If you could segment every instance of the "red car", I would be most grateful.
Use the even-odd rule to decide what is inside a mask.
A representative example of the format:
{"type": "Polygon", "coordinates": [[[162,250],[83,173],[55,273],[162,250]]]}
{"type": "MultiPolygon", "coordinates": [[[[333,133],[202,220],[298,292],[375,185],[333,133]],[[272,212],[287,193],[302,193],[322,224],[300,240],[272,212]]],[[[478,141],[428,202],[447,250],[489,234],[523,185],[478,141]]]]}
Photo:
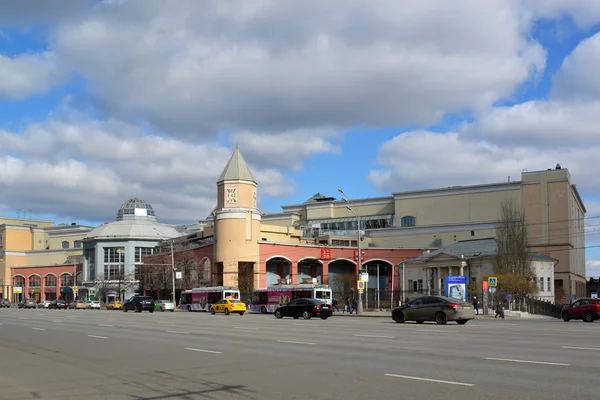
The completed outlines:
{"type": "Polygon", "coordinates": [[[572,304],[563,306],[561,313],[562,318],[566,323],[572,319],[582,319],[586,322],[592,322],[597,319],[600,319],[600,301],[596,298],[582,298],[572,304]]]}

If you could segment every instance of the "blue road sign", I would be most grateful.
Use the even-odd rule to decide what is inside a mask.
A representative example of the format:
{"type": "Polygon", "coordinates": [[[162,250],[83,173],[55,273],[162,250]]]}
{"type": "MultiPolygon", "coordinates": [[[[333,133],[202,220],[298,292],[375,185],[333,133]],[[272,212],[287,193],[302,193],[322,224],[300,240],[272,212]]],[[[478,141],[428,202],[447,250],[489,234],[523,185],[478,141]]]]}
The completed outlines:
{"type": "Polygon", "coordinates": [[[507,294],[506,296],[506,300],[510,302],[512,300],[513,296],[511,294],[507,294]]]}

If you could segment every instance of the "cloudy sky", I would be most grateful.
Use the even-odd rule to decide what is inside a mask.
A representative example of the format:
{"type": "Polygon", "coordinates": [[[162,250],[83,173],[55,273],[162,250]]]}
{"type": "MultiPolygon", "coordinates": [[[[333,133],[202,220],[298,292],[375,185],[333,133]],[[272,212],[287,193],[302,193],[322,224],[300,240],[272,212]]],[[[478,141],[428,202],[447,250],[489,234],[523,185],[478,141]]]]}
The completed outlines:
{"type": "MultiPolygon", "coordinates": [[[[237,143],[260,182],[260,206],[263,211],[278,211],[280,205],[302,202],[317,192],[333,196],[340,186],[352,197],[384,196],[394,191],[519,179],[522,170],[546,169],[559,163],[569,169],[592,217],[600,215],[600,187],[598,159],[600,149],[600,0],[541,0],[305,1],[172,1],[146,0],[64,1],[0,0],[0,214],[14,216],[32,210],[32,217],[95,223],[113,220],[120,203],[133,194],[149,200],[162,222],[189,222],[206,217],[215,205],[215,180],[237,143]]],[[[587,246],[600,244],[600,219],[588,218],[587,246]]],[[[592,248],[587,251],[589,272],[600,276],[600,253],[592,248]]]]}

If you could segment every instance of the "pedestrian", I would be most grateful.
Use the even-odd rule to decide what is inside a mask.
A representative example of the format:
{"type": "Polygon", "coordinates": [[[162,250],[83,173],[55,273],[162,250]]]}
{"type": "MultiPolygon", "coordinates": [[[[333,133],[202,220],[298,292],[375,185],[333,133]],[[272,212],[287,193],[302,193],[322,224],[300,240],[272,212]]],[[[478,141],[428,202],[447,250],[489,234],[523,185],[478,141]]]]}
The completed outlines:
{"type": "Polygon", "coordinates": [[[497,318],[499,315],[503,320],[504,318],[504,312],[501,301],[499,299],[496,306],[496,313],[494,318],[497,318]]]}
{"type": "Polygon", "coordinates": [[[357,310],[357,306],[358,302],[356,298],[353,298],[352,303],[352,308],[350,312],[351,315],[353,311],[356,312],[357,310]]]}
{"type": "Polygon", "coordinates": [[[338,302],[336,298],[334,296],[332,303],[331,301],[331,307],[333,308],[333,312],[334,311],[340,312],[340,309],[338,307],[338,302]]]}
{"type": "Polygon", "coordinates": [[[410,298],[408,297],[406,297],[405,301],[405,305],[408,305],[406,306],[410,305],[410,298]]]}
{"type": "Polygon", "coordinates": [[[478,314],[479,316],[478,301],[478,300],[476,296],[473,296],[472,302],[474,310],[475,310],[477,316],[478,314]]]}
{"type": "Polygon", "coordinates": [[[344,312],[349,311],[347,312],[351,312],[350,302],[350,298],[351,297],[347,296],[345,302],[344,312]]]}

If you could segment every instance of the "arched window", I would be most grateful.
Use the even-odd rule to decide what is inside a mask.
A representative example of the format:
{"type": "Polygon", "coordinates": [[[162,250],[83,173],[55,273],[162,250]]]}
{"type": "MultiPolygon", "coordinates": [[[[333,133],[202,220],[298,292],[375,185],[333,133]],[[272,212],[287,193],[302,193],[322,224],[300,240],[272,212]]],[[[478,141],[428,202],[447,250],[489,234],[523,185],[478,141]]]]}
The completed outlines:
{"type": "Polygon", "coordinates": [[[19,287],[24,287],[25,285],[25,278],[22,276],[17,276],[13,277],[13,285],[19,287]]]}
{"type": "Polygon", "coordinates": [[[69,247],[69,242],[67,241],[63,241],[62,244],[62,248],[64,249],[68,249],[69,247]]]}
{"type": "Polygon", "coordinates": [[[61,287],[73,286],[73,278],[71,274],[66,273],[62,275],[61,276],[61,287]]]}
{"type": "Polygon", "coordinates": [[[45,281],[45,287],[56,287],[57,280],[55,275],[46,275],[44,279],[45,281]]]}
{"type": "Polygon", "coordinates": [[[41,285],[41,277],[38,275],[33,275],[28,278],[29,282],[29,287],[32,288],[39,288],[41,285]]]}
{"type": "Polygon", "coordinates": [[[79,240],[75,240],[74,242],[74,246],[72,247],[77,248],[81,248],[81,241],[79,240]]]}
{"type": "Polygon", "coordinates": [[[401,227],[410,227],[415,226],[415,217],[413,216],[405,216],[401,218],[401,227]]]}

